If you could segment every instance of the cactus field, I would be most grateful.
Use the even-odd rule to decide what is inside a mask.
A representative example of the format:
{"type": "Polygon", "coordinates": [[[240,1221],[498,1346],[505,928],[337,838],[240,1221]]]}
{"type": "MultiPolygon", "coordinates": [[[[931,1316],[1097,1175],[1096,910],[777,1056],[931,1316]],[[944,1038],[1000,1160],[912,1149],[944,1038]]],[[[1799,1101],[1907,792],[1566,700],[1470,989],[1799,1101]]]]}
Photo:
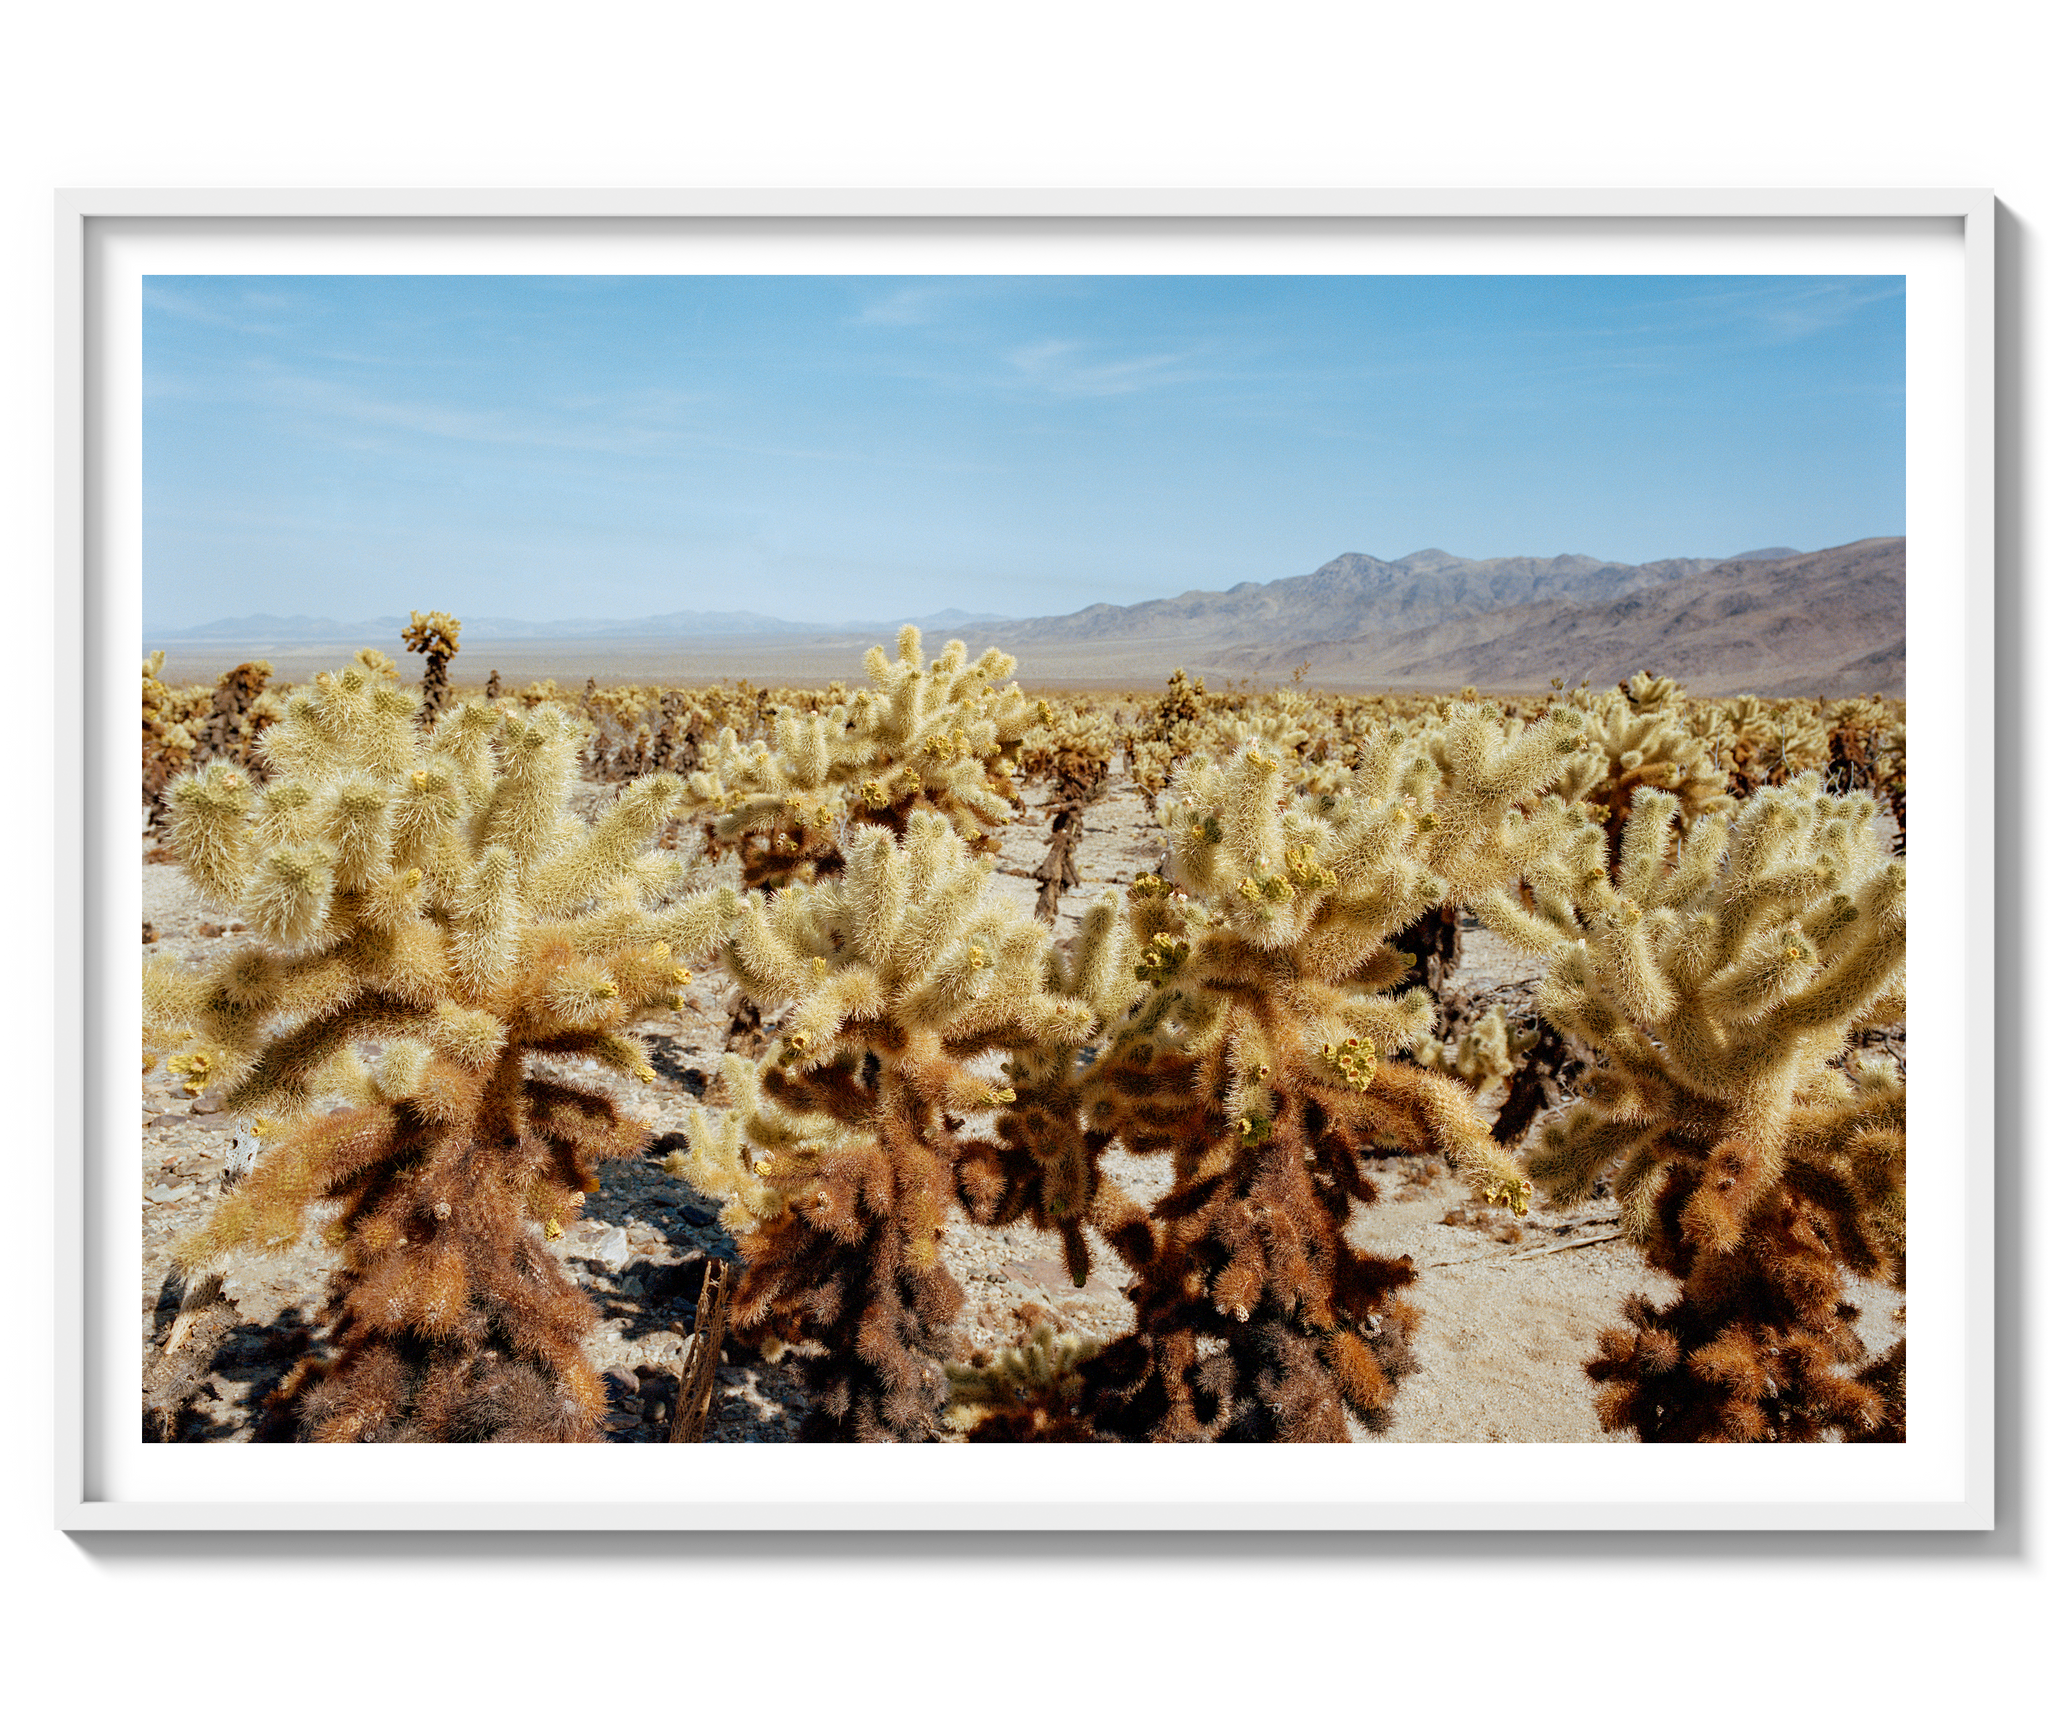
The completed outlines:
{"type": "Polygon", "coordinates": [[[1189,678],[1087,693],[1035,689],[1029,663],[902,634],[825,686],[566,684],[468,677],[456,619],[441,613],[295,687],[254,661],[201,686],[143,674],[142,1435],[155,1441],[667,1441],[706,1272],[723,1262],[732,1285],[707,1441],[1898,1441],[1905,1427],[1905,705],[1896,699],[1697,698],[1657,673],[1530,694],[1351,695],[1189,678]]]}

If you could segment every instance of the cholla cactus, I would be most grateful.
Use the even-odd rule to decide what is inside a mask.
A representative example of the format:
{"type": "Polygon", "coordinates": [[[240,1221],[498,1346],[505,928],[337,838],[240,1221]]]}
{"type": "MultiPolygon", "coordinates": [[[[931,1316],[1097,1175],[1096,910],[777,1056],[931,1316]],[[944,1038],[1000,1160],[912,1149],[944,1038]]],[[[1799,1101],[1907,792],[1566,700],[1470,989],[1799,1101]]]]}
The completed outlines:
{"type": "Polygon", "coordinates": [[[1152,987],[1091,1073],[1094,1123],[1137,1152],[1172,1151],[1175,1181],[1141,1244],[1120,1246],[1135,1267],[1136,1330],[1089,1364],[1097,1423],[1118,1437],[1331,1440],[1346,1437],[1345,1405],[1377,1424],[1405,1362],[1406,1311],[1390,1298],[1414,1278],[1410,1264],[1360,1253],[1343,1234],[1354,1205],[1376,1197],[1362,1160],[1387,1153],[1441,1150],[1486,1198],[1525,1210],[1528,1186],[1458,1082],[1400,1059],[1434,1023],[1427,994],[1401,986],[1410,966],[1387,940],[1426,907],[1500,886],[1526,863],[1564,808],[1528,815],[1577,741],[1572,712],[1510,734],[1489,711],[1469,709],[1443,734],[1369,746],[1350,794],[1306,796],[1279,792],[1280,760],[1251,747],[1223,767],[1196,759],[1162,807],[1171,879],[1141,879],[1131,894],[1141,973],[1152,987]]]}
{"type": "Polygon", "coordinates": [[[1094,1434],[1078,1407],[1086,1387],[1081,1367],[1101,1350],[1099,1342],[1082,1335],[1057,1335],[1050,1326],[1040,1325],[1022,1346],[1004,1348],[988,1359],[944,1367],[949,1386],[946,1424],[975,1442],[1090,1442],[1094,1434]]]}
{"type": "Polygon", "coordinates": [[[422,652],[427,660],[422,683],[420,719],[430,726],[438,717],[449,696],[448,663],[459,650],[460,621],[443,611],[411,611],[411,624],[401,633],[408,652],[422,652]]]}
{"type": "Polygon", "coordinates": [[[1021,739],[1016,774],[1024,780],[1046,782],[1054,802],[1087,802],[1099,796],[1107,779],[1116,743],[1116,729],[1107,718],[1091,706],[1056,705],[1042,697],[1034,706],[1035,721],[1021,739]]]}
{"type": "Polygon", "coordinates": [[[962,1201],[977,1221],[996,1227],[1027,1219],[1036,1229],[1059,1234],[1068,1271],[1076,1286],[1084,1284],[1092,1264],[1084,1231],[1092,1227],[1120,1251],[1149,1257],[1149,1235],[1143,1210],[1102,1173],[1101,1159],[1115,1137],[1105,1128],[1089,1125],[1090,1088],[1083,1063],[1103,1028],[1122,1022],[1146,988],[1139,975],[1127,917],[1114,897],[1097,901],[1069,951],[1048,955],[1044,979],[1047,993],[1082,1005],[1091,1021],[1087,1044],[1055,1039],[1027,1046],[1011,1057],[1003,1069],[1013,1097],[998,1114],[995,1140],[964,1139],[954,1170],[962,1201]]]}
{"type": "Polygon", "coordinates": [[[1835,1431],[1857,1438],[1898,1434],[1883,1379],[1903,1367],[1903,1347],[1861,1379],[1843,1370],[1863,1355],[1841,1295],[1846,1276],[1904,1281],[1904,1091],[1888,1062],[1843,1062],[1851,1030],[1903,1016],[1905,873],[1875,838],[1876,805],[1864,794],[1833,800],[1811,774],[1698,823],[1679,849],[1673,795],[1639,793],[1613,885],[1596,869],[1586,876],[1572,923],[1549,931],[1557,947],[1541,1001],[1546,1017],[1588,1047],[1598,1069],[1527,1160],[1531,1175],[1553,1199],[1570,1204],[1608,1176],[1630,1233],[1653,1264],[1684,1281],[1684,1295],[1666,1312],[1638,1299],[1627,1307],[1628,1327],[1607,1331],[1592,1365],[1603,1424],[1653,1441],[1812,1441],[1835,1431]]]}
{"type": "Polygon", "coordinates": [[[875,646],[864,660],[872,686],[821,712],[780,711],[773,721],[773,741],[743,747],[731,727],[720,732],[715,753],[689,782],[692,802],[717,811],[706,831],[708,853],[737,846],[749,888],[775,888],[832,875],[843,861],[841,825],[879,827],[900,835],[920,810],[941,814],[973,852],[992,851],[1018,803],[1013,760],[1033,714],[1018,688],[1003,684],[1015,670],[1015,659],[992,649],[970,665],[958,640],[927,666],[916,626],[901,629],[895,662],[875,646]]]}
{"type": "Polygon", "coordinates": [[[1688,828],[1703,814],[1732,807],[1724,771],[1712,761],[1707,744],[1687,729],[1682,691],[1671,680],[1640,673],[1616,691],[1582,701],[1589,717],[1585,750],[1567,770],[1557,789],[1564,798],[1587,807],[1606,828],[1610,866],[1618,862],[1624,833],[1636,794],[1649,787],[1676,797],[1682,822],[1688,828]]]}
{"type": "Polygon", "coordinates": [[[151,828],[157,826],[163,818],[163,793],[170,780],[191,766],[196,744],[191,728],[199,719],[189,692],[182,695],[159,678],[166,655],[161,649],[152,653],[142,664],[142,788],[151,828]]]}
{"type": "Polygon", "coordinates": [[[795,1348],[815,1402],[807,1437],[920,1442],[936,1435],[945,1336],[963,1295],[939,1257],[964,1118],[1011,1104],[1015,1090],[977,1065],[993,1054],[1081,1040],[1094,1024],[1088,1004],[1046,989],[1046,933],[987,887],[989,873],[942,816],[913,810],[900,840],[884,828],[858,831],[838,877],[750,898],[724,952],[729,970],[762,1009],[794,1008],[760,1065],[757,1090],[743,1062],[728,1058],[726,1081],[735,1106],[721,1122],[691,1117],[692,1151],[670,1159],[671,1169],[726,1204],[747,1268],[732,1300],[734,1325],[795,1348]]]}
{"type": "Polygon", "coordinates": [[[594,1315],[543,1245],[591,1190],[590,1160],[640,1150],[645,1136],[602,1089],[566,1077],[580,1059],[650,1081],[653,1073],[627,1029],[639,1016],[676,1005],[688,975],[679,958],[713,944],[739,905],[732,893],[674,899],[681,868],[644,850],[679,803],[674,777],[636,784],[592,827],[564,813],[576,731],[553,710],[526,720],[481,702],[456,707],[430,732],[415,727],[415,695],[359,663],[294,695],[262,743],[272,780],[259,795],[242,771],[218,763],[175,784],[173,843],[202,896],[247,921],[259,938],[195,973],[166,958],[144,968],[147,1017],[160,1041],[185,1044],[186,1084],[221,1088],[227,1109],[282,1123],[254,1173],[177,1252],[189,1276],[236,1250],[295,1238],[312,1202],[340,1202],[330,1234],[343,1253],[327,1306],[338,1354],[288,1390],[302,1434],[318,1440],[585,1440],[595,1435],[605,1395],[580,1346],[594,1315]]]}
{"type": "Polygon", "coordinates": [[[282,703],[275,694],[265,691],[273,671],[269,661],[244,662],[219,677],[212,695],[209,713],[192,761],[196,762],[229,761],[260,772],[255,746],[263,731],[281,713],[282,703]]]}
{"type": "Polygon", "coordinates": [[[1189,680],[1183,669],[1176,668],[1155,713],[1148,737],[1164,743],[1175,758],[1191,753],[1193,731],[1204,715],[1207,697],[1205,684],[1202,679],[1189,680]]]}
{"type": "Polygon", "coordinates": [[[1415,1051],[1417,1065],[1436,1068],[1455,1076],[1482,1099],[1504,1086],[1516,1073],[1519,1058],[1536,1043],[1535,1035],[1520,1030],[1509,1019],[1505,1003],[1496,1003],[1453,1042],[1430,1036],[1415,1051]]]}

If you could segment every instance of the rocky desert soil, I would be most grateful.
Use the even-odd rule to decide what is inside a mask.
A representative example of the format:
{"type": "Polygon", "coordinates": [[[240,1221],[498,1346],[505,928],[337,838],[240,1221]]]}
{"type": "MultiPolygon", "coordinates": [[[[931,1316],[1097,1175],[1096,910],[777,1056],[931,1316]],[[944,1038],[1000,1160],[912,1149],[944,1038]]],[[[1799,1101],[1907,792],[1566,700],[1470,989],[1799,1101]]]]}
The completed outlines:
{"type": "MultiPolygon", "coordinates": [[[[1356,1213],[1353,1238],[1417,1266],[1415,1371],[1401,1383],[1388,1425],[1375,1433],[1353,1424],[1357,1442],[1613,1442],[1597,1425],[1583,1363],[1628,1292],[1668,1299],[1676,1290],[1618,1238],[1614,1202],[1600,1199],[1567,1211],[1537,1207],[1519,1222],[1472,1202],[1433,1159],[1376,1165],[1377,1201],[1356,1213]]],[[[175,1352],[164,1352],[180,1311],[169,1248],[218,1198],[236,1126],[212,1097],[189,1098],[163,1070],[143,1076],[139,1103],[140,1316],[146,1435],[193,1441],[248,1441],[258,1433],[263,1398],[305,1352],[318,1346],[322,1285],[335,1260],[313,1220],[298,1245],[242,1260],[227,1272],[219,1299],[195,1308],[175,1352]]],[[[675,1021],[643,1030],[659,1082],[627,1092],[593,1066],[587,1077],[610,1086],[655,1136],[648,1158],[600,1165],[600,1190],[552,1248],[600,1311],[592,1356],[610,1383],[612,1442],[666,1441],[681,1356],[707,1261],[739,1256],[714,1204],[658,1167],[690,1106],[717,1097],[714,1080],[737,993],[715,974],[700,977],[675,1021]]],[[[1106,1339],[1130,1327],[1122,1265],[1104,1256],[1081,1290],[1071,1285],[1055,1240],[1024,1227],[991,1231],[954,1218],[944,1253],[967,1298],[955,1338],[959,1358],[1023,1340],[1040,1324],[1106,1339]]],[[[1139,789],[1116,778],[1087,812],[1078,886],[1063,897],[1054,934],[1070,936],[1098,894],[1158,866],[1162,851],[1139,789]]],[[[792,1439],[807,1404],[793,1370],[728,1339],[717,1372],[706,1440],[771,1443],[792,1439]]],[[[144,953],[204,961],[247,933],[239,925],[212,923],[174,864],[144,862],[144,953]]],[[[1533,988],[1536,967],[1469,921],[1448,994],[1483,1001],[1533,988]]],[[[995,885],[1030,911],[1049,836],[1039,795],[1006,837],[995,885]]],[[[1166,1190],[1168,1164],[1118,1153],[1109,1171],[1142,1203],[1166,1190]]],[[[1857,1295],[1873,1349],[1893,1340],[1895,1297],[1871,1288],[1857,1295]]],[[[580,794],[594,804],[618,790],[586,786],[580,794]]]]}

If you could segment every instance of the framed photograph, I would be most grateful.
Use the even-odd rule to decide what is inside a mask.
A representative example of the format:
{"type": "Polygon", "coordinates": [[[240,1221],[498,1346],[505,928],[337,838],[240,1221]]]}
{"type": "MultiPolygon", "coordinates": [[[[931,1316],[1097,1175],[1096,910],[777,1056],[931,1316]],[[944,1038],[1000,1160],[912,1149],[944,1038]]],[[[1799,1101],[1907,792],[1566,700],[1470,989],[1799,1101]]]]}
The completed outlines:
{"type": "Polygon", "coordinates": [[[1588,1526],[1991,1526],[1991,1097],[1963,1061],[1991,1006],[1991,617],[1993,606],[1993,187],[435,188],[59,186],[53,190],[53,1226],[53,1526],[1588,1526]],[[1338,694],[1527,696],[1649,669],[1703,694],[1903,695],[1923,761],[1909,890],[1927,925],[1908,977],[1916,1017],[1912,1437],[1897,1444],[1638,1444],[1517,1407],[1486,1411],[1484,1352],[1531,1349],[1507,1287],[1422,1384],[1406,1427],[1346,1444],[359,1444],[152,1441],[143,1436],[137,1312],[165,1290],[137,1244],[137,1211],[187,1196],[137,1149],[137,666],[165,648],[196,682],[273,652],[279,681],[303,685],[368,647],[413,685],[426,658],[454,665],[456,694],[601,683],[860,684],[864,646],[895,648],[900,623],[1010,652],[1047,687],[1161,689],[1181,665],[1216,689],[1304,686],[1338,694]],[[1617,642],[1549,598],[1594,575],[1652,605],[1706,568],[1810,566],[1809,609],[1682,608],[1617,642]],[[1402,580],[1457,575],[1456,596],[1431,609],[1402,580]],[[440,609],[472,627],[433,657],[440,609]],[[1821,673],[1810,637],[1848,638],[1821,673]]]}

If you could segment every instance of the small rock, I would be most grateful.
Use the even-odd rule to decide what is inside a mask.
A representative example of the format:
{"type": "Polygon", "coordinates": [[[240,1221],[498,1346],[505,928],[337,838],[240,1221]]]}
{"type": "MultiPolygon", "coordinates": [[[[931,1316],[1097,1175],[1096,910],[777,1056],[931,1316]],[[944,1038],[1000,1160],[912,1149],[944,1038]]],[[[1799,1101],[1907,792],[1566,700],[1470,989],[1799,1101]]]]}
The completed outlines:
{"type": "Polygon", "coordinates": [[[705,1227],[711,1225],[714,1221],[713,1215],[694,1205],[685,1205],[680,1213],[683,1220],[695,1227],[705,1227]]]}
{"type": "Polygon", "coordinates": [[[616,1366],[607,1370],[603,1376],[608,1385],[613,1386],[621,1395],[630,1398],[638,1395],[641,1386],[639,1378],[635,1372],[622,1366],[616,1366]]]}
{"type": "Polygon", "coordinates": [[[197,935],[206,938],[217,938],[224,934],[224,927],[210,923],[201,923],[197,928],[197,935]]]}
{"type": "Polygon", "coordinates": [[[190,1106],[190,1113],[196,1115],[212,1115],[221,1113],[223,1106],[221,1099],[215,1094],[203,1094],[194,1100],[190,1106]]]}
{"type": "Polygon", "coordinates": [[[240,934],[246,932],[247,927],[244,923],[237,921],[230,924],[227,928],[231,934],[240,934]]]}
{"type": "Polygon", "coordinates": [[[174,1203],[186,1197],[190,1191],[189,1187],[159,1183],[145,1189],[145,1199],[154,1204],[165,1204],[174,1203]]]}
{"type": "Polygon", "coordinates": [[[145,920],[142,924],[142,941],[144,945],[152,944],[158,941],[158,934],[152,923],[145,920]]]}
{"type": "Polygon", "coordinates": [[[621,1271],[630,1259],[630,1245],[625,1230],[604,1226],[602,1234],[589,1256],[593,1263],[613,1272],[621,1271]]]}

